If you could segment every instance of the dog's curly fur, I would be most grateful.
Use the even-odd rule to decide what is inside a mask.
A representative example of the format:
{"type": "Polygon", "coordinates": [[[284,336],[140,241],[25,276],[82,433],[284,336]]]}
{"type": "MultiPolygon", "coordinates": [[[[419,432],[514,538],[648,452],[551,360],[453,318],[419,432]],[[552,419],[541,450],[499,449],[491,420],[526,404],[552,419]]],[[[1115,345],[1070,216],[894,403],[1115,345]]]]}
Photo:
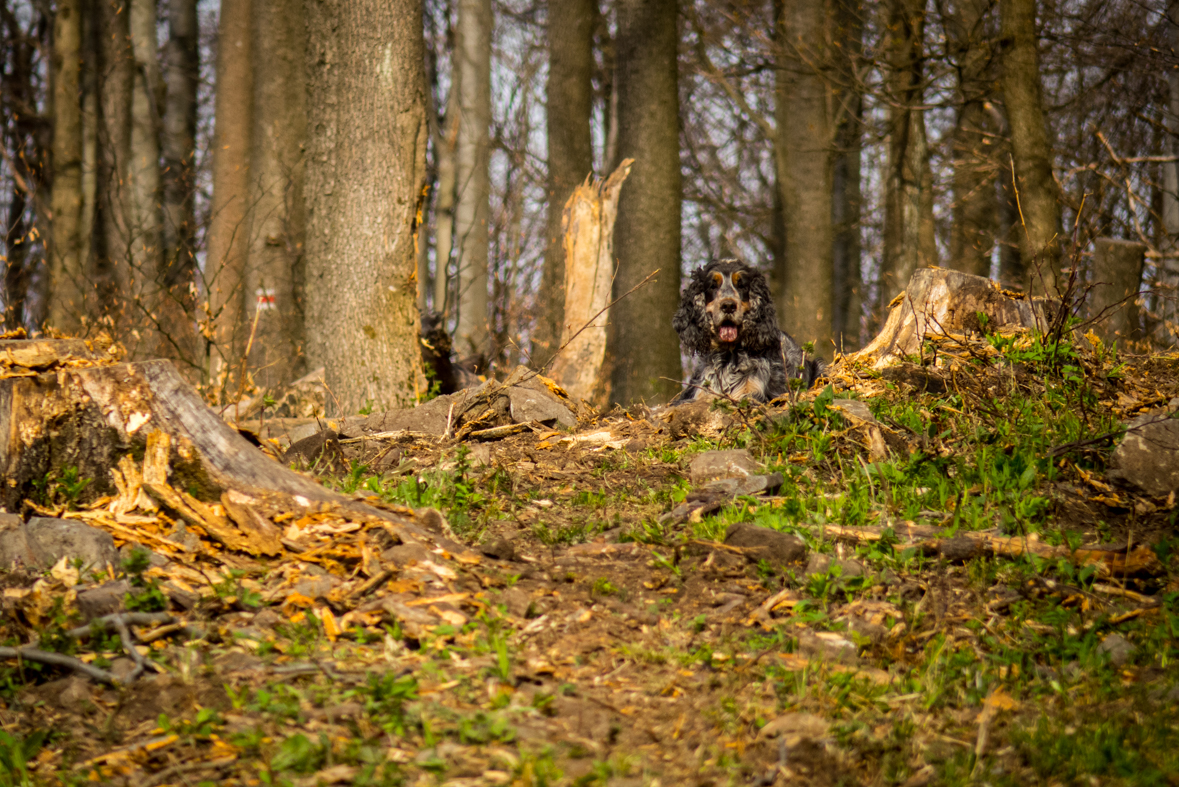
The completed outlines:
{"type": "Polygon", "coordinates": [[[698,359],[687,384],[672,402],[685,402],[709,394],[731,397],[735,399],[751,398],[764,403],[788,391],[788,378],[801,378],[807,388],[825,371],[822,362],[805,356],[799,345],[779,327],[768,283],[761,272],[737,260],[723,258],[694,271],[673,320],[673,325],[685,350],[698,359]]]}

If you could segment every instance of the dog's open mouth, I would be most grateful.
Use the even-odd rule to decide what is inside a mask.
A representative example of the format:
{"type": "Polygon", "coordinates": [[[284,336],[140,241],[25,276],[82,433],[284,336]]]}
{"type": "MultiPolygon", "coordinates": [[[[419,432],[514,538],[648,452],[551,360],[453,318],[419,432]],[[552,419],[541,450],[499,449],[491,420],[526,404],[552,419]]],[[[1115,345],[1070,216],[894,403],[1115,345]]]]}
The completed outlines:
{"type": "Polygon", "coordinates": [[[732,343],[737,342],[739,330],[736,325],[728,324],[723,324],[718,327],[717,331],[718,339],[724,343],[732,343]]]}

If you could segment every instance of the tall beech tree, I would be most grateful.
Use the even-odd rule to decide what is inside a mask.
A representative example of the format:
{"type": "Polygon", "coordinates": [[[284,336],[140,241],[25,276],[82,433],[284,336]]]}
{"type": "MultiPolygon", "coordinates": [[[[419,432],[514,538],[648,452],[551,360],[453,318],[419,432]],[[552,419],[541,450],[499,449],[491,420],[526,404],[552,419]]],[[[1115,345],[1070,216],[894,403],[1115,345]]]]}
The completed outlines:
{"type": "Polygon", "coordinates": [[[326,381],[341,414],[352,414],[367,404],[379,409],[409,406],[426,391],[418,347],[419,320],[416,301],[415,224],[425,178],[425,150],[428,134],[425,110],[424,49],[420,3],[415,0],[310,0],[307,4],[309,37],[307,55],[309,127],[307,177],[307,287],[308,353],[311,363],[326,366],[326,381]]]}

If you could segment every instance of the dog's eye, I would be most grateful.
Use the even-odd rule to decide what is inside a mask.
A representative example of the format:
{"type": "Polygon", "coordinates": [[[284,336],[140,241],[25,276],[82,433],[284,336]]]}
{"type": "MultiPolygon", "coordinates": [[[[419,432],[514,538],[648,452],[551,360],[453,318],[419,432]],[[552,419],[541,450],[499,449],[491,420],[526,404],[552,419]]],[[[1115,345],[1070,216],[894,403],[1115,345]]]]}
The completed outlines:
{"type": "Polygon", "coordinates": [[[741,272],[734,272],[732,276],[732,280],[734,285],[740,285],[742,281],[742,277],[741,272]]]}
{"type": "Polygon", "coordinates": [[[720,288],[723,284],[723,275],[719,273],[713,273],[713,286],[720,288]]]}

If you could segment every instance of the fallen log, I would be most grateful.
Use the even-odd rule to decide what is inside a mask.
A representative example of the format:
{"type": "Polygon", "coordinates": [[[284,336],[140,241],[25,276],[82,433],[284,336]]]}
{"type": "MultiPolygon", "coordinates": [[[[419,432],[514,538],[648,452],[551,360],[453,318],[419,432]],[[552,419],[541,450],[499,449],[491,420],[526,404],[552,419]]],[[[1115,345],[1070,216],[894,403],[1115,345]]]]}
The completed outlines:
{"type": "Polygon", "coordinates": [[[1045,559],[1066,559],[1078,566],[1095,565],[1100,577],[1157,576],[1165,572],[1153,549],[1144,545],[1129,549],[1110,548],[1104,545],[1093,545],[1074,549],[1046,544],[1033,537],[1001,536],[986,532],[960,532],[948,539],[944,530],[935,527],[903,524],[890,529],[879,527],[847,527],[829,524],[822,527],[829,537],[850,543],[876,542],[884,539],[887,530],[892,530],[892,536],[907,539],[893,545],[898,549],[915,548],[930,556],[939,556],[953,562],[964,562],[975,557],[993,555],[1011,557],[1030,555],[1045,559]]]}

